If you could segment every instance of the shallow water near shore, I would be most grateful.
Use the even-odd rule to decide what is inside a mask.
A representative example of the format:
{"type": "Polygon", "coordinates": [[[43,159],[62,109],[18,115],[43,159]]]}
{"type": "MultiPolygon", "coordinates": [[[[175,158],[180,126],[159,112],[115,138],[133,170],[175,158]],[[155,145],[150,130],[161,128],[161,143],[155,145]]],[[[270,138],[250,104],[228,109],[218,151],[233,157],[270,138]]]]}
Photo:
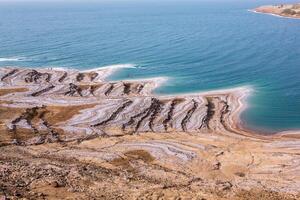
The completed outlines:
{"type": "Polygon", "coordinates": [[[35,4],[29,3],[0,3],[0,66],[47,67],[51,66],[76,68],[82,70],[86,70],[98,67],[118,64],[125,66],[111,77],[112,80],[149,78],[154,77],[169,77],[168,82],[155,91],[159,94],[166,94],[187,93],[243,86],[249,86],[255,89],[248,101],[248,109],[241,115],[246,127],[262,131],[274,132],[300,128],[300,20],[281,18],[251,12],[247,10],[261,5],[278,3],[278,1],[262,1],[256,2],[250,1],[210,2],[206,1],[178,3],[92,3],[88,4],[78,3],[69,4],[63,3],[50,4],[46,3],[35,4]]]}

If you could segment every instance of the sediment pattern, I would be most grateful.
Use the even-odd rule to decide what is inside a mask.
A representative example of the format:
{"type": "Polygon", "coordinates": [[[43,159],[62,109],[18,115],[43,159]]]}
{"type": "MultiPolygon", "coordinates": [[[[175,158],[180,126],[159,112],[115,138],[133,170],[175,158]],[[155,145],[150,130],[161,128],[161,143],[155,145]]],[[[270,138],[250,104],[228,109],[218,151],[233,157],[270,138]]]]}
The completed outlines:
{"type": "MultiPolygon", "coordinates": [[[[51,105],[67,107],[71,105],[85,105],[94,104],[91,108],[80,110],[80,112],[70,118],[55,124],[48,124],[52,127],[59,129],[63,132],[76,132],[80,138],[83,135],[99,132],[111,135],[115,131],[106,131],[112,127],[117,131],[123,132],[123,134],[138,134],[144,132],[166,132],[171,131],[198,132],[200,127],[206,126],[209,130],[208,122],[211,117],[211,102],[206,103],[207,99],[203,97],[195,95],[178,97],[157,97],[152,95],[151,92],[154,88],[155,84],[149,81],[142,82],[132,81],[109,82],[99,79],[95,81],[99,74],[95,72],[84,73],[80,72],[64,72],[52,70],[45,70],[39,73],[37,70],[19,69],[5,69],[2,70],[9,73],[3,76],[6,80],[2,82],[2,88],[8,88],[17,87],[23,82],[22,87],[26,87],[28,91],[2,97],[2,100],[9,101],[13,101],[22,99],[27,100],[21,103],[24,108],[33,106],[32,102],[34,102],[39,106],[44,106],[46,110],[51,105]],[[146,90],[145,85],[149,85],[147,91],[141,93],[142,89],[146,90]],[[13,75],[16,70],[20,74],[13,75]],[[91,78],[86,79],[89,74],[91,78]],[[71,74],[72,77],[67,77],[71,74]]],[[[36,133],[38,129],[41,129],[40,123],[41,119],[35,121],[36,125],[29,122],[29,126],[14,125],[16,130],[26,128],[36,133]]],[[[48,110],[49,114],[52,111],[48,110]]],[[[46,114],[45,118],[49,117],[46,114]]],[[[11,119],[4,119],[8,121],[11,119]]]]}
{"type": "Polygon", "coordinates": [[[74,70],[8,68],[0,68],[0,151],[0,196],[42,199],[80,198],[111,199],[166,199],[175,198],[187,199],[191,197],[207,199],[247,199],[250,195],[254,199],[296,199],[300,189],[300,148],[299,134],[294,132],[277,134],[270,136],[259,135],[242,129],[240,125],[239,116],[244,107],[244,100],[248,89],[242,88],[198,94],[170,96],[155,96],[152,92],[158,85],[156,81],[129,80],[109,82],[104,79],[110,74],[109,69],[82,72],[74,70]]]}

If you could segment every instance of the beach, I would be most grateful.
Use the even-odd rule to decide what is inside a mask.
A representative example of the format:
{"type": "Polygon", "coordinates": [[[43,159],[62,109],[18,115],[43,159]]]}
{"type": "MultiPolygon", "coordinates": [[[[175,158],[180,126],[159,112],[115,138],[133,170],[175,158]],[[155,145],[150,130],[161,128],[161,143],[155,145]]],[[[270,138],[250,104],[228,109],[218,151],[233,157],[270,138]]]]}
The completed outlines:
{"type": "Polygon", "coordinates": [[[111,81],[107,79],[121,67],[117,66],[80,71],[74,69],[1,67],[0,72],[0,149],[0,196],[42,199],[82,198],[117,199],[177,199],[188,199],[192,198],[208,199],[300,199],[300,131],[288,131],[270,135],[247,129],[240,117],[241,113],[247,108],[247,99],[254,90],[250,85],[230,89],[175,95],[158,95],[153,92],[169,80],[164,77],[155,77],[148,79],[111,81]]]}

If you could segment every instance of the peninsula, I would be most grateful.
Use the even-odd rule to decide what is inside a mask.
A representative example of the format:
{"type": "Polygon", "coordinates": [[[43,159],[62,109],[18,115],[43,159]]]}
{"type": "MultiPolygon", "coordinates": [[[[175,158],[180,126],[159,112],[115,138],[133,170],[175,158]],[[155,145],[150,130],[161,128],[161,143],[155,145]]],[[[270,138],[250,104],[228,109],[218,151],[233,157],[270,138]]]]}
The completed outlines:
{"type": "Polygon", "coordinates": [[[245,199],[300,199],[300,133],[295,131],[270,135],[263,135],[244,129],[238,115],[246,108],[246,97],[251,94],[252,88],[246,87],[192,94],[168,96],[160,96],[153,94],[153,90],[158,87],[166,79],[160,78],[141,80],[106,81],[106,79],[115,69],[107,68],[84,71],[65,69],[32,69],[9,67],[2,67],[0,73],[0,198],[47,199],[205,199],[221,200],[230,199],[238,200],[245,199]]]}
{"type": "Polygon", "coordinates": [[[300,19],[300,3],[296,3],[298,4],[286,4],[274,5],[262,6],[257,8],[252,11],[260,13],[272,14],[277,16],[293,18],[297,18],[300,19]]]}

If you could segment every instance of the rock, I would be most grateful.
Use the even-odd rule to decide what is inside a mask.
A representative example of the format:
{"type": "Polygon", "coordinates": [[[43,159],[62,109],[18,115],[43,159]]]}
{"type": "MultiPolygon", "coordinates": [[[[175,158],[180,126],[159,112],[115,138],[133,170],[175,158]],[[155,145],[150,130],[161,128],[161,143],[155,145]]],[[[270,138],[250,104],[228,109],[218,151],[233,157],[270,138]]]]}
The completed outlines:
{"type": "Polygon", "coordinates": [[[237,172],[234,174],[240,177],[245,177],[245,173],[241,172],[237,172]]]}
{"type": "Polygon", "coordinates": [[[13,139],[11,143],[14,145],[19,145],[19,143],[17,139],[13,139]]]}
{"type": "Polygon", "coordinates": [[[216,184],[219,185],[221,190],[225,191],[226,190],[230,190],[232,187],[233,186],[231,182],[227,181],[225,182],[220,182],[216,184]]]}
{"type": "Polygon", "coordinates": [[[51,182],[50,186],[51,184],[51,186],[56,188],[60,186],[58,182],[56,181],[52,181],[54,182],[51,182]]]}
{"type": "Polygon", "coordinates": [[[37,193],[38,198],[39,197],[43,197],[45,195],[42,193],[37,193]]]}
{"type": "Polygon", "coordinates": [[[221,166],[221,163],[217,161],[218,162],[213,163],[213,170],[219,170],[221,166]]]}

